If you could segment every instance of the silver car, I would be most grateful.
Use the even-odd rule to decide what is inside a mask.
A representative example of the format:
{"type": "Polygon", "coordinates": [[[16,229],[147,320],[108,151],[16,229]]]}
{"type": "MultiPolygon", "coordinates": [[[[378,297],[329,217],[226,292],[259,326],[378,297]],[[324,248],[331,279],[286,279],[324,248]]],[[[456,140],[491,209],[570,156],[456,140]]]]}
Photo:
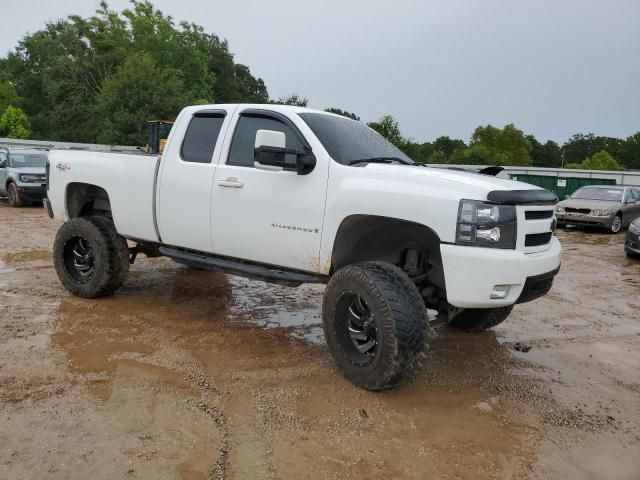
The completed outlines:
{"type": "Polygon", "coordinates": [[[567,199],[560,202],[556,205],[556,214],[558,225],[595,226],[606,228],[613,233],[617,233],[630,224],[635,219],[640,216],[640,187],[620,186],[586,186],[577,190],[567,199]]]}
{"type": "Polygon", "coordinates": [[[20,206],[26,203],[41,203],[46,194],[45,180],[45,167],[48,155],[47,150],[17,149],[9,150],[3,147],[0,151],[0,196],[7,196],[11,206],[20,206]]]}

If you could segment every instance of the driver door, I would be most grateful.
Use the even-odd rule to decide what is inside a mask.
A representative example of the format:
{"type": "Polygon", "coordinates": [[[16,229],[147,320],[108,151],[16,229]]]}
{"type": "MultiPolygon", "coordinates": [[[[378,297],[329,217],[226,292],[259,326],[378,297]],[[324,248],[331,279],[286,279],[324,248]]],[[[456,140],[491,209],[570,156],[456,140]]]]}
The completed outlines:
{"type": "MultiPolygon", "coordinates": [[[[220,162],[215,172],[212,200],[212,233],[214,252],[221,255],[304,271],[316,271],[319,267],[319,257],[328,175],[328,163],[320,159],[311,172],[305,175],[299,175],[294,171],[283,170],[275,171],[254,167],[254,152],[257,130],[267,130],[285,133],[285,147],[299,149],[308,143],[291,119],[276,112],[260,109],[245,109],[236,116],[229,130],[233,134],[227,135],[220,162]]],[[[287,162],[296,160],[286,158],[287,162]]]]}

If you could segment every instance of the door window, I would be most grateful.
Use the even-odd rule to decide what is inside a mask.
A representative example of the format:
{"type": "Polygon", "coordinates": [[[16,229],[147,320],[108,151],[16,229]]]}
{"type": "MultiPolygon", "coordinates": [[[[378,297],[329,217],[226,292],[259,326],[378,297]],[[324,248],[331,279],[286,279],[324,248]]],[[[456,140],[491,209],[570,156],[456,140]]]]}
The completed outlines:
{"type": "MultiPolygon", "coordinates": [[[[270,130],[284,133],[286,137],[286,148],[303,149],[303,144],[293,130],[287,125],[281,121],[272,117],[260,115],[249,114],[241,116],[236,127],[231,145],[227,164],[248,167],[254,167],[254,158],[255,138],[258,130],[270,130]]],[[[295,166],[296,160],[295,155],[285,155],[285,161],[295,166]]]]}
{"type": "Polygon", "coordinates": [[[224,115],[218,114],[195,114],[191,120],[187,129],[181,148],[181,157],[185,162],[204,163],[210,163],[215,147],[224,119],[224,115]]]}

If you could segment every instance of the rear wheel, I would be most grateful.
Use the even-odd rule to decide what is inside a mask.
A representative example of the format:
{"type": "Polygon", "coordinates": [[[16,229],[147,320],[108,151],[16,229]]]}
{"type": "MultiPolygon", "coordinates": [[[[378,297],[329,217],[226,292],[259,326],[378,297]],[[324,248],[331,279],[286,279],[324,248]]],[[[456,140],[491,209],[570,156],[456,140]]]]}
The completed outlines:
{"type": "Polygon", "coordinates": [[[450,325],[460,330],[474,332],[478,332],[486,330],[496,326],[504,321],[508,317],[514,307],[512,305],[498,308],[480,309],[466,309],[457,314],[451,321],[450,325]]]}
{"type": "Polygon", "coordinates": [[[419,367],[427,349],[428,331],[428,318],[422,297],[411,279],[399,267],[383,262],[365,262],[342,268],[332,276],[325,292],[323,304],[323,325],[327,344],[337,366],[343,375],[356,385],[369,390],[377,390],[393,387],[409,376],[419,367]]]}
{"type": "Polygon", "coordinates": [[[23,205],[23,202],[17,189],[16,183],[9,183],[7,190],[9,205],[15,207],[19,207],[23,205]]]}
{"type": "Polygon", "coordinates": [[[118,235],[111,220],[104,217],[91,216],[72,219],[61,226],[57,234],[54,245],[54,263],[59,279],[67,289],[75,295],[87,298],[95,298],[111,294],[122,285],[129,269],[129,250],[125,239],[118,235]]]}

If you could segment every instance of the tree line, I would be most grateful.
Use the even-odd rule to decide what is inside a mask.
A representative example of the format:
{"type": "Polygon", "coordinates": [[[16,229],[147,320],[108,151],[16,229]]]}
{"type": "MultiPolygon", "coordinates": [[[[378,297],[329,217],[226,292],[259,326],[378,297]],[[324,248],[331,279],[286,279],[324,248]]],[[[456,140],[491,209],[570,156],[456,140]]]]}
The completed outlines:
{"type": "MultiPolygon", "coordinates": [[[[228,43],[194,23],[178,22],[154,7],[149,1],[132,0],[132,6],[120,12],[112,10],[103,1],[93,16],[86,18],[74,15],[62,20],[46,24],[45,28],[23,38],[13,50],[0,60],[0,136],[77,142],[138,145],[144,142],[142,126],[148,119],[172,120],[185,105],[211,103],[278,103],[307,106],[308,99],[297,94],[272,100],[263,79],[254,77],[248,66],[235,62],[228,43]]],[[[577,133],[561,146],[550,140],[543,143],[510,124],[500,128],[489,125],[477,127],[468,142],[443,135],[432,142],[420,142],[404,137],[396,120],[390,114],[367,124],[379,132],[417,162],[432,163],[473,164],[618,169],[640,169],[640,132],[623,139],[577,133]]],[[[333,107],[325,110],[360,121],[359,115],[333,107]]]]}

